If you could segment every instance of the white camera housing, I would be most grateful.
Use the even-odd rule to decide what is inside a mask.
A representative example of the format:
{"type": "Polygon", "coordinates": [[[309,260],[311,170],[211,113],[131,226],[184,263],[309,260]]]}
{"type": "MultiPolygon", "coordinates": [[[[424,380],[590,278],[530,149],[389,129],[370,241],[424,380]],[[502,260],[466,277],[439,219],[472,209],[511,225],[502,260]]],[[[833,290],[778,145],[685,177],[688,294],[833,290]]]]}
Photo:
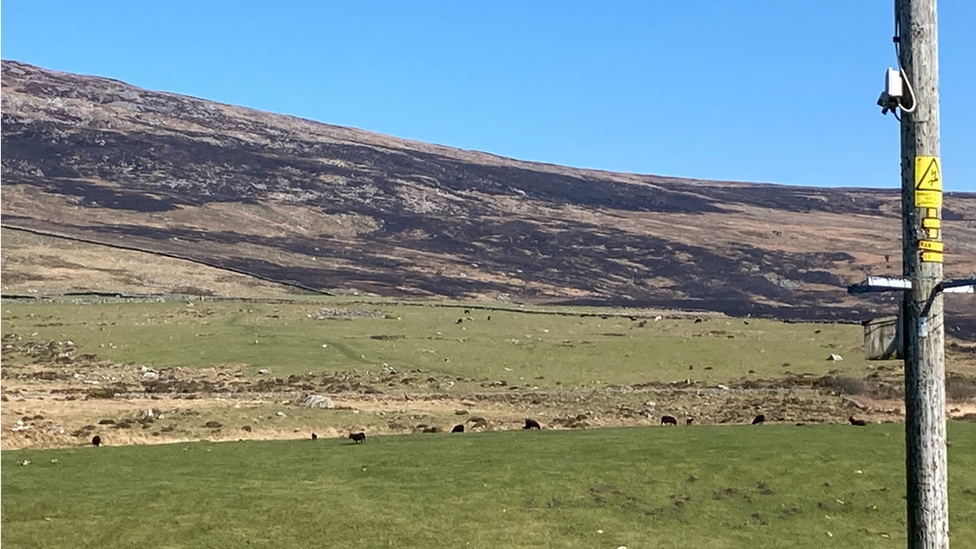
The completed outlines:
{"type": "Polygon", "coordinates": [[[903,87],[904,83],[901,72],[898,69],[888,68],[885,75],[885,87],[876,104],[882,108],[882,114],[887,114],[888,111],[893,111],[901,106],[901,100],[903,96],[903,87]]]}
{"type": "Polygon", "coordinates": [[[903,81],[901,73],[898,69],[888,68],[885,75],[885,92],[891,99],[900,99],[903,95],[903,81]]]}

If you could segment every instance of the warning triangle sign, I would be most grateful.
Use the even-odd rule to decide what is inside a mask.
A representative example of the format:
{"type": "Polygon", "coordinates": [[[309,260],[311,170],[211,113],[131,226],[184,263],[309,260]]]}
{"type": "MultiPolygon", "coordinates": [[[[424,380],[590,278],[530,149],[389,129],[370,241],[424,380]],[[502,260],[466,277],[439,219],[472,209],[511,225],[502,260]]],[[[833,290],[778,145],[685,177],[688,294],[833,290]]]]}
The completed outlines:
{"type": "Polygon", "coordinates": [[[923,191],[942,191],[941,169],[938,157],[924,156],[916,157],[915,168],[915,189],[923,191]]]}

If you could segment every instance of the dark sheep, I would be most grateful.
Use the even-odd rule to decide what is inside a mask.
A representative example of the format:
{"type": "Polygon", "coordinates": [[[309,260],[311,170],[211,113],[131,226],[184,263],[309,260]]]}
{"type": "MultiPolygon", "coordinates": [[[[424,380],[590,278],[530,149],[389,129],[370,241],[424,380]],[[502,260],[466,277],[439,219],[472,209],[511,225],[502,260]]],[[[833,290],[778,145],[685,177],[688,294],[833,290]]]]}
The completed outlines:
{"type": "Polygon", "coordinates": [[[859,419],[857,419],[850,415],[849,420],[850,424],[856,426],[866,426],[866,424],[865,420],[859,419]]]}
{"type": "Polygon", "coordinates": [[[694,421],[694,418],[690,418],[690,417],[686,419],[686,425],[692,425],[694,421]]]}
{"type": "Polygon", "coordinates": [[[364,432],[358,433],[349,433],[348,438],[353,440],[355,443],[366,442],[366,436],[364,432]]]}
{"type": "Polygon", "coordinates": [[[528,430],[532,429],[541,430],[540,424],[535,420],[526,417],[525,422],[523,429],[528,430]]]}
{"type": "Polygon", "coordinates": [[[489,314],[487,317],[488,322],[489,321],[491,320],[491,316],[489,314]]]}
{"type": "Polygon", "coordinates": [[[101,440],[100,436],[96,435],[97,436],[94,436],[91,442],[93,446],[97,447],[101,445],[101,440]]]}
{"type": "Polygon", "coordinates": [[[661,417],[661,425],[677,425],[677,420],[673,416],[665,415],[661,417]]]}
{"type": "Polygon", "coordinates": [[[461,324],[463,323],[463,319],[462,318],[458,318],[460,319],[457,319],[456,324],[461,324]]]}
{"type": "Polygon", "coordinates": [[[753,425],[761,424],[765,422],[766,417],[762,414],[756,416],[752,422],[753,425]]]}
{"type": "Polygon", "coordinates": [[[313,432],[311,435],[311,440],[317,440],[317,434],[313,432]]]}
{"type": "Polygon", "coordinates": [[[470,309],[464,309],[464,314],[466,315],[470,315],[471,313],[470,309]]]}
{"type": "Polygon", "coordinates": [[[694,324],[702,323],[703,321],[703,319],[701,318],[697,318],[694,320],[694,324]]]}
{"type": "Polygon", "coordinates": [[[454,426],[451,432],[454,433],[463,433],[465,429],[463,424],[459,424],[455,426],[454,426]]]}

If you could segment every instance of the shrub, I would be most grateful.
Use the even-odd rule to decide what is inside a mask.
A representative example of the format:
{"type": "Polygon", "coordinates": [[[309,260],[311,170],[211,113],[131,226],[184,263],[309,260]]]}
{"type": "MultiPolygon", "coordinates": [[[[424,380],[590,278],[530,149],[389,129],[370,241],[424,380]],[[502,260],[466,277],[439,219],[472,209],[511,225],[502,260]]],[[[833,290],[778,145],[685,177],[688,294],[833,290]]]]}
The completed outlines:
{"type": "Polygon", "coordinates": [[[949,374],[946,378],[946,395],[948,400],[953,401],[965,401],[976,398],[976,378],[968,377],[955,374],[949,374]]]}
{"type": "Polygon", "coordinates": [[[846,395],[859,395],[865,392],[867,386],[866,382],[862,379],[850,377],[826,375],[816,380],[814,387],[846,395]]]}

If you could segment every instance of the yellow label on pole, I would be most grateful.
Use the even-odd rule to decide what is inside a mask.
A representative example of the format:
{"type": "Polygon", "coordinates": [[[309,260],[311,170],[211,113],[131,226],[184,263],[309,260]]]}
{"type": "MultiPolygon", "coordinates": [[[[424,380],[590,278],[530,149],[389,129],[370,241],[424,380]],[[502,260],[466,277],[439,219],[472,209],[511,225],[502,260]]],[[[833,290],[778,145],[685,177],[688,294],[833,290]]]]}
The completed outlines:
{"type": "Polygon", "coordinates": [[[923,240],[918,242],[918,249],[938,252],[942,252],[944,249],[944,244],[941,242],[923,240]]]}
{"type": "Polygon", "coordinates": [[[941,219],[934,217],[927,217],[922,219],[922,227],[928,229],[936,229],[941,228],[941,219]]]}
{"type": "Polygon", "coordinates": [[[915,190],[915,206],[919,208],[940,208],[942,205],[942,191],[933,191],[915,190]]]}
{"type": "Polygon", "coordinates": [[[943,253],[939,252],[922,252],[921,257],[921,262],[943,263],[943,253]]]}
{"type": "Polygon", "coordinates": [[[928,156],[916,156],[915,161],[915,206],[919,208],[940,208],[942,204],[942,182],[940,161],[938,157],[928,156]]]}
{"type": "Polygon", "coordinates": [[[939,237],[939,229],[925,229],[925,230],[927,234],[927,238],[932,239],[938,239],[939,237]]]}

